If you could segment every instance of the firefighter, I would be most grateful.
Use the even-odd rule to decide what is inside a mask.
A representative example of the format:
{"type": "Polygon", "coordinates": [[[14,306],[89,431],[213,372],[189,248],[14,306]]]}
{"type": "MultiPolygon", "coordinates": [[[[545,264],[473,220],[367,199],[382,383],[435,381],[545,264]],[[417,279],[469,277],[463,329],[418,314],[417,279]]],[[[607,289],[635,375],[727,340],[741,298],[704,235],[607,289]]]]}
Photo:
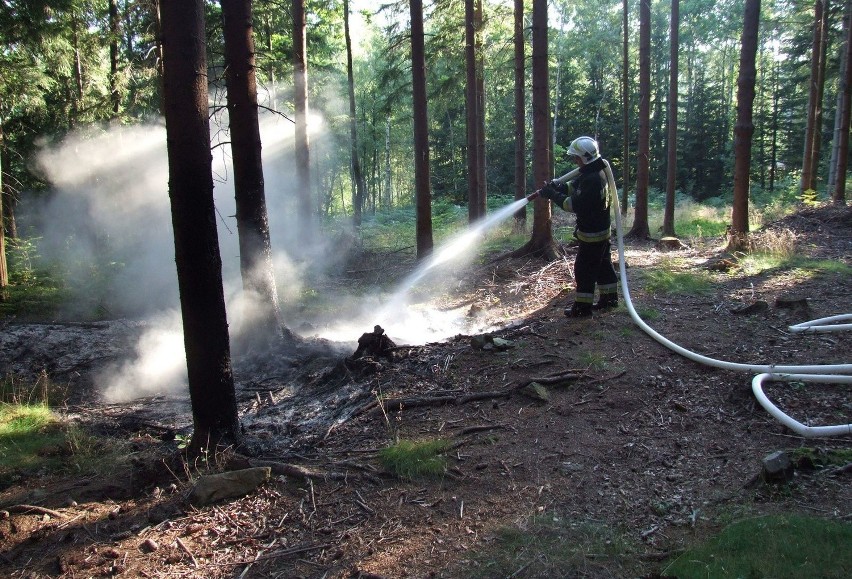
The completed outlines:
{"type": "Polygon", "coordinates": [[[592,310],[602,310],[618,306],[617,279],[610,252],[611,219],[610,214],[610,195],[614,195],[614,181],[609,163],[600,156],[597,142],[592,137],[582,136],[572,141],[568,148],[568,154],[579,166],[579,176],[565,182],[558,178],[550,181],[536,193],[563,209],[576,214],[576,226],[574,234],[580,244],[574,265],[574,273],[576,285],[575,302],[563,312],[569,317],[587,317],[592,315],[592,310]],[[600,295],[598,301],[594,303],[596,285],[600,295]]]}

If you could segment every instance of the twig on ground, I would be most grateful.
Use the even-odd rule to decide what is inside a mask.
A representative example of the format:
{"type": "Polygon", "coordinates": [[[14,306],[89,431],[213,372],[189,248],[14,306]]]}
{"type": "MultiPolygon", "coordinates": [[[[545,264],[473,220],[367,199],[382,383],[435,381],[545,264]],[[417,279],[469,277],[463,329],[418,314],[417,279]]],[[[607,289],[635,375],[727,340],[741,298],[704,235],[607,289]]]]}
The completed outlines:
{"type": "Polygon", "coordinates": [[[51,509],[34,505],[24,504],[19,504],[8,507],[6,510],[13,513],[24,514],[35,513],[46,514],[55,518],[63,518],[62,513],[51,509]]]}

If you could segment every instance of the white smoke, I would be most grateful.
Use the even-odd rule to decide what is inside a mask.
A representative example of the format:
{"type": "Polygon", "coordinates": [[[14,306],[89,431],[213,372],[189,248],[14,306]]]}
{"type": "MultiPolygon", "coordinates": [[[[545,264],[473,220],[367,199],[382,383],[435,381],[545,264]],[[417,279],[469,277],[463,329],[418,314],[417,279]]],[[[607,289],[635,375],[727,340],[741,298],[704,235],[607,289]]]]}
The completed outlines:
{"type": "MultiPolygon", "coordinates": [[[[99,386],[110,400],[126,400],[155,393],[182,393],[187,387],[168,192],[168,166],[165,129],[161,122],[144,125],[109,127],[71,134],[60,143],[44,146],[36,164],[53,187],[49,195],[38,198],[30,195],[19,211],[26,236],[38,236],[40,256],[60,264],[71,280],[87,281],[79,287],[97,287],[97,296],[80,295],[76,298],[111,318],[118,312],[145,320],[148,329],[139,340],[134,360],[99,375],[99,386]]],[[[374,292],[366,297],[336,286],[332,291],[330,316],[298,315],[298,308],[288,308],[315,290],[316,281],[339,266],[352,242],[309,237],[317,241],[309,260],[304,258],[305,224],[299,222],[293,148],[293,124],[279,115],[268,114],[261,117],[265,188],[275,271],[280,299],[292,316],[284,321],[292,330],[354,344],[361,334],[380,323],[396,341],[414,344],[446,338],[462,331],[465,311],[458,308],[439,311],[424,302],[413,304],[408,289],[391,297],[374,292]]],[[[254,324],[252,302],[242,291],[230,153],[226,144],[214,147],[214,194],[228,316],[232,336],[254,324]]],[[[311,150],[323,151],[319,133],[315,131],[311,150]]],[[[431,295],[442,288],[434,284],[419,290],[431,295]]],[[[216,129],[213,138],[227,141],[227,135],[216,129]]]]}

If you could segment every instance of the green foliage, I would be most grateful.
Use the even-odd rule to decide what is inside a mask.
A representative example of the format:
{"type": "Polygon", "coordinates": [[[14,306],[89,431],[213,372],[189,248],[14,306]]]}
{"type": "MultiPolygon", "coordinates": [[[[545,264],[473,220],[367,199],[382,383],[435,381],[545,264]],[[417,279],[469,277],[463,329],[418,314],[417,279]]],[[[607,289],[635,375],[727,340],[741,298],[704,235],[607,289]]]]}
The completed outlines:
{"type": "Polygon", "coordinates": [[[799,447],[789,451],[790,457],[792,462],[797,465],[809,465],[815,467],[827,467],[834,466],[841,467],[846,465],[852,463],[852,448],[832,448],[826,449],[810,447],[799,447]]]}
{"type": "Polygon", "coordinates": [[[698,295],[710,292],[713,286],[713,281],[709,274],[703,271],[675,271],[664,264],[662,267],[644,270],[642,274],[646,290],[653,293],[698,295]]]}
{"type": "Polygon", "coordinates": [[[44,372],[34,382],[9,373],[0,380],[0,403],[20,405],[61,404],[65,402],[67,395],[66,390],[48,378],[44,372]]]}
{"type": "Polygon", "coordinates": [[[588,368],[599,370],[605,368],[607,365],[607,360],[603,355],[597,352],[582,352],[577,361],[581,366],[588,368]]]}
{"type": "Polygon", "coordinates": [[[56,448],[64,443],[64,434],[56,425],[56,420],[51,410],[44,404],[22,405],[0,403],[0,476],[22,468],[30,468],[40,462],[39,453],[46,448],[56,448]]]}
{"type": "Polygon", "coordinates": [[[779,578],[824,577],[848,577],[852,572],[852,523],[789,515],[776,515],[740,521],[728,526],[716,537],[704,544],[691,549],[666,566],[660,575],[677,577],[681,579],[714,577],[718,578],[765,577],[779,578]]]}
{"type": "Polygon", "coordinates": [[[0,303],[0,315],[13,315],[26,317],[51,315],[56,311],[67,296],[67,291],[56,269],[42,266],[36,251],[36,239],[8,239],[7,244],[7,257],[10,284],[6,289],[4,298],[0,303]]]}
{"type": "Polygon", "coordinates": [[[644,320],[648,321],[652,321],[660,318],[662,314],[658,310],[653,308],[639,306],[637,309],[637,314],[644,320]]]}
{"type": "Polygon", "coordinates": [[[402,439],[392,445],[381,450],[379,458],[383,466],[398,477],[405,479],[417,479],[433,477],[443,475],[447,466],[447,458],[442,454],[450,448],[449,440],[441,439],[422,440],[418,441],[402,439]]]}
{"type": "Polygon", "coordinates": [[[494,541],[477,551],[465,562],[465,575],[477,578],[510,577],[552,577],[639,576],[628,569],[629,561],[623,557],[637,551],[637,547],[615,528],[595,522],[577,521],[554,513],[535,517],[517,526],[500,529],[494,541]],[[606,572],[614,566],[620,569],[620,573],[606,572]]]}
{"type": "Polygon", "coordinates": [[[807,189],[801,193],[798,199],[804,206],[809,207],[815,207],[819,205],[820,201],[818,193],[812,189],[807,189]]]}

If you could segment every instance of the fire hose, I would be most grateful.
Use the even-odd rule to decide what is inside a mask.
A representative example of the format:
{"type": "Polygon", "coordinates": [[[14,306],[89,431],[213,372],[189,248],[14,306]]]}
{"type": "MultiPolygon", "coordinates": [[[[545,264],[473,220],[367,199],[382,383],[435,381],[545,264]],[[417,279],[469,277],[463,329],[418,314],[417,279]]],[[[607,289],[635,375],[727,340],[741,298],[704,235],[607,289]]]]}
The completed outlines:
{"type": "MultiPolygon", "coordinates": [[[[636,312],[630,296],[626,267],[621,214],[615,181],[609,163],[604,159],[608,188],[613,201],[616,224],[620,279],[624,302],[631,317],[642,330],[659,343],[680,355],[698,363],[722,369],[758,373],[752,380],[752,390],[760,405],[786,427],[805,438],[852,434],[852,424],[825,426],[808,426],[796,420],[778,408],[766,395],[763,389],[763,382],[809,382],[839,384],[852,384],[852,364],[814,365],[767,365],[739,363],[711,358],[686,349],[663,336],[648,325],[636,312]]],[[[852,329],[852,324],[838,324],[834,322],[852,319],[852,314],[842,314],[789,326],[790,331],[796,333],[828,332],[852,329]]],[[[561,184],[579,175],[579,168],[557,179],[561,184]]]]}

